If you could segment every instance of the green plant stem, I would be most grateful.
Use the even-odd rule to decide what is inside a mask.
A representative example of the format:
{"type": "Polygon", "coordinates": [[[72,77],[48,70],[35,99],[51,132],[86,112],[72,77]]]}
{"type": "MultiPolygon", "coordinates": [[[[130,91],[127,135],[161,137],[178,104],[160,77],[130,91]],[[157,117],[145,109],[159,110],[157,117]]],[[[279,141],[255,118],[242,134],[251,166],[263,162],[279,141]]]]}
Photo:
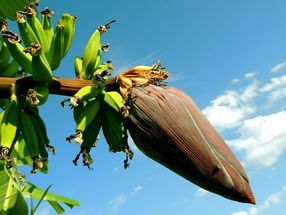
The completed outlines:
{"type": "MultiPolygon", "coordinates": [[[[61,78],[57,78],[55,77],[48,83],[48,87],[50,94],[60,95],[71,96],[75,94],[79,89],[85,86],[90,86],[94,85],[92,81],[90,80],[75,79],[61,78]]],[[[38,84],[38,83],[34,81],[32,77],[18,78],[12,78],[0,77],[0,98],[9,98],[12,85],[16,83],[17,87],[18,87],[20,92],[26,95],[27,89],[32,88],[38,84]]],[[[109,83],[107,84],[106,89],[108,91],[113,90],[117,90],[116,77],[109,79],[109,83]]]]}

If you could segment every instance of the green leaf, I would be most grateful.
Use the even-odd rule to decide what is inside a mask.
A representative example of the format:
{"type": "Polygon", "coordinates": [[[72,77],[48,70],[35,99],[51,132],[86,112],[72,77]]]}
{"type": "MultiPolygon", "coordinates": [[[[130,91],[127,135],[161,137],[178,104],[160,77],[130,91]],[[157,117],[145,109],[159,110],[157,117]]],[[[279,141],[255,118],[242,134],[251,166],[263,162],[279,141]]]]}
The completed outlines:
{"type": "Polygon", "coordinates": [[[16,189],[15,183],[14,179],[10,178],[6,171],[5,170],[4,164],[0,164],[0,215],[17,214],[28,215],[28,207],[24,198],[20,191],[16,189]]]}
{"type": "Polygon", "coordinates": [[[35,207],[34,209],[33,207],[31,214],[35,214],[36,211],[40,205],[42,201],[47,194],[49,189],[50,189],[52,185],[49,185],[48,187],[44,192],[42,196],[35,207]]]}
{"type": "MultiPolygon", "coordinates": [[[[72,208],[75,206],[79,206],[79,202],[75,200],[62,196],[47,192],[43,199],[44,200],[48,201],[51,204],[50,202],[61,202],[72,208]]],[[[29,182],[28,183],[23,189],[23,194],[25,198],[30,198],[40,200],[45,192],[45,191],[36,186],[29,182]]]]}

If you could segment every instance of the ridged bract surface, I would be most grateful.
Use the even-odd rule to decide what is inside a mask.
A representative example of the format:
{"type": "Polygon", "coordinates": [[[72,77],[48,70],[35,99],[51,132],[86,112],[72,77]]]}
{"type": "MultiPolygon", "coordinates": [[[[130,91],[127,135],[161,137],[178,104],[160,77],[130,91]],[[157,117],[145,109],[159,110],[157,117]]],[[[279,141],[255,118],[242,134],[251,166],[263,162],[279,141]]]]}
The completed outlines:
{"type": "Polygon", "coordinates": [[[133,87],[131,95],[134,99],[132,99],[130,114],[128,122],[128,128],[135,143],[138,148],[149,157],[155,160],[186,179],[207,190],[225,197],[236,201],[255,204],[255,200],[250,187],[248,178],[243,168],[240,163],[221,137],[190,97],[181,91],[173,87],[149,85],[145,87],[133,87]]]}

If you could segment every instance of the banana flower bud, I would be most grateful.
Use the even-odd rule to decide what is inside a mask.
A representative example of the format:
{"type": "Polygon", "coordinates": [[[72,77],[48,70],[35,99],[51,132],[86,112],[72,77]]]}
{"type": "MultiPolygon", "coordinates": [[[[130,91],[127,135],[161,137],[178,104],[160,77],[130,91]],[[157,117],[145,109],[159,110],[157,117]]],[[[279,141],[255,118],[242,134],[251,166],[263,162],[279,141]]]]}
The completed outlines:
{"type": "Polygon", "coordinates": [[[248,177],[240,163],[221,137],[190,97],[181,91],[175,88],[167,86],[157,86],[150,84],[148,86],[142,87],[133,87],[130,100],[130,114],[128,120],[128,128],[131,136],[135,144],[144,154],[168,168],[184,178],[207,190],[229,199],[241,202],[255,204],[255,199],[251,190],[248,177]]]}

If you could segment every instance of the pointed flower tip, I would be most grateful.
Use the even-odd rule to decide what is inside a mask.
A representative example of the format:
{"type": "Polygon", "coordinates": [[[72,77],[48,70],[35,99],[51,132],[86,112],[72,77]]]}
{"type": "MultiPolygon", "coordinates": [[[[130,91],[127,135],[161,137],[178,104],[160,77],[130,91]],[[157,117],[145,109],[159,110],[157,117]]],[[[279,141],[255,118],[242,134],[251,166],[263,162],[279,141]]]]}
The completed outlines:
{"type": "Polygon", "coordinates": [[[188,180],[205,189],[229,199],[241,202],[255,204],[255,200],[250,187],[246,173],[235,156],[215,129],[201,112],[191,98],[178,89],[166,86],[157,86],[150,84],[148,86],[134,87],[131,93],[131,97],[137,98],[131,104],[130,115],[128,118],[128,129],[135,144],[143,153],[188,180]]]}

